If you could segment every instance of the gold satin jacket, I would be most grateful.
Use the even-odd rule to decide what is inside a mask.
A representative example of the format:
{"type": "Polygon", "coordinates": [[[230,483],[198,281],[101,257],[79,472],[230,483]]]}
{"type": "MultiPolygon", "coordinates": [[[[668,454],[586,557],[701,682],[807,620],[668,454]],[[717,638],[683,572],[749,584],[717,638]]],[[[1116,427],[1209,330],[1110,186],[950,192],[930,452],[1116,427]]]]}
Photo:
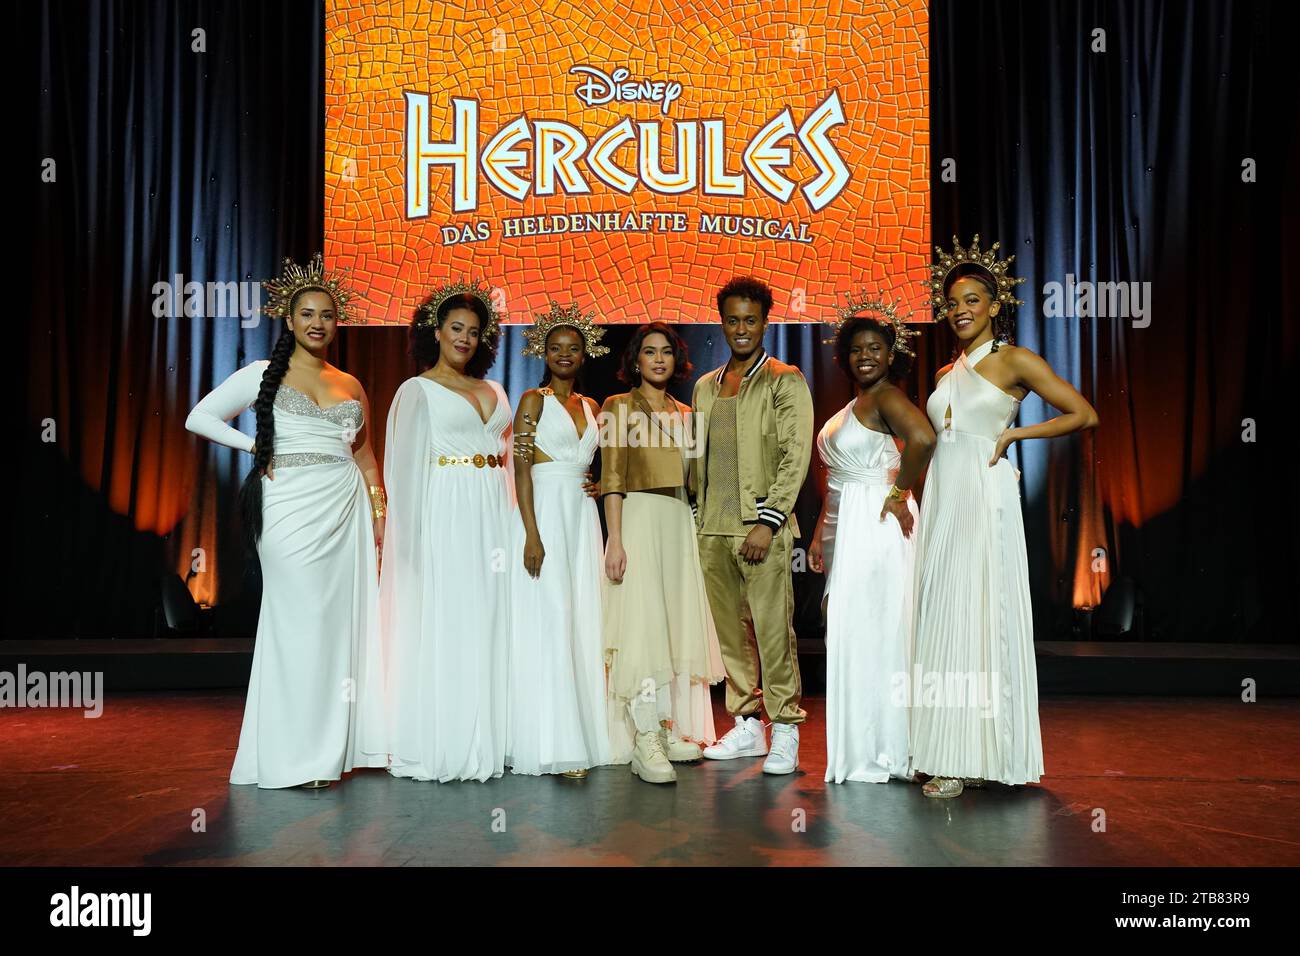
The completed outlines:
{"type": "MultiPolygon", "coordinates": [[[[788,520],[794,536],[800,535],[792,510],[809,467],[813,438],[813,410],[811,393],[799,368],[780,362],[764,351],[742,380],[738,393],[737,416],[738,471],[742,521],[747,524],[764,523],[777,532],[788,520]]],[[[697,380],[693,395],[695,438],[698,454],[690,459],[698,521],[707,490],[707,446],[710,410],[720,391],[726,364],[697,380]]]]}

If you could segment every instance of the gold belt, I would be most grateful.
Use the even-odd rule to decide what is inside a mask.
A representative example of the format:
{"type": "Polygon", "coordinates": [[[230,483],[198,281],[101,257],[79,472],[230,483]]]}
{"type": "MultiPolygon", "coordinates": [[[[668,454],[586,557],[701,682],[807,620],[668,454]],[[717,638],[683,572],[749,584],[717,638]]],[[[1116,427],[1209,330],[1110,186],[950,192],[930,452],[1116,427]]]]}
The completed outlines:
{"type": "Polygon", "coordinates": [[[472,465],[477,468],[490,467],[488,468],[505,467],[506,463],[504,456],[477,454],[473,456],[453,456],[441,455],[436,459],[438,466],[459,465],[472,465]]]}

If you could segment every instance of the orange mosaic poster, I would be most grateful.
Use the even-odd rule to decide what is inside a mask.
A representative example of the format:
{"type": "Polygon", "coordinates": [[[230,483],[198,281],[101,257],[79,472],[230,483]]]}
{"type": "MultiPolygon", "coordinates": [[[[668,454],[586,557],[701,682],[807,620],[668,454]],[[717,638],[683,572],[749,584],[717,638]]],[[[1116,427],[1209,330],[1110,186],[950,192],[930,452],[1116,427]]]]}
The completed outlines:
{"type": "Polygon", "coordinates": [[[914,319],[928,318],[923,287],[928,259],[928,20],[924,0],[837,0],[822,4],[795,1],[637,0],[588,6],[566,0],[330,1],[327,11],[326,262],[353,270],[366,323],[405,323],[430,289],[452,278],[486,279],[510,321],[527,322],[552,299],[593,310],[608,323],[718,321],[712,292],[734,274],[754,274],[775,287],[774,321],[826,321],[845,293],[865,288],[915,308],[914,319]]]}

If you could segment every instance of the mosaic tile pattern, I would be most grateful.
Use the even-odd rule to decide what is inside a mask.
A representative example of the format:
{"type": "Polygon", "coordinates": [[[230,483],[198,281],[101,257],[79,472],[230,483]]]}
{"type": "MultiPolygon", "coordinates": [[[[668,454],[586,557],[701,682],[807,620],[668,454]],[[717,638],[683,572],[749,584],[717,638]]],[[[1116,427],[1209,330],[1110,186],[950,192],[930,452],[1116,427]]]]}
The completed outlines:
{"type": "MultiPolygon", "coordinates": [[[[364,296],[361,319],[373,323],[405,322],[426,292],[449,277],[480,276],[501,289],[509,322],[528,322],[554,298],[597,310],[602,322],[716,321],[712,292],[734,274],[754,273],[776,289],[774,321],[828,320],[843,293],[864,284],[916,307],[915,319],[928,318],[922,285],[928,260],[928,21],[924,0],[846,0],[818,8],[789,0],[634,0],[600,8],[553,0],[501,4],[484,0],[370,2],[331,0],[327,9],[326,261],[333,267],[350,266],[364,296]],[[581,129],[590,142],[623,118],[660,121],[664,169],[673,170],[673,123],[683,120],[726,119],[726,171],[741,172],[743,147],[770,119],[789,106],[796,128],[832,90],[838,90],[847,121],[828,134],[853,177],[834,201],[815,213],[799,191],[785,204],[759,191],[748,176],[744,198],[705,197],[699,189],[675,196],[657,195],[641,184],[628,196],[603,184],[580,162],[592,193],[510,198],[480,178],[480,205],[476,213],[452,214],[452,170],[435,165],[429,176],[430,216],[405,219],[405,89],[430,95],[430,139],[451,139],[453,95],[479,99],[479,147],[513,118],[566,120],[581,129]],[[503,239],[501,221],[508,217],[607,211],[687,213],[690,232],[665,234],[617,232],[503,239]],[[684,88],[665,116],[657,103],[627,102],[585,106],[573,93],[579,82],[568,70],[584,62],[608,72],[625,67],[634,79],[678,81],[684,88]],[[698,233],[702,214],[745,215],[806,224],[812,244],[698,233]],[[494,237],[482,242],[443,246],[440,226],[490,221],[494,237]]],[[[794,136],[781,140],[793,156],[785,175],[801,185],[816,177],[817,167],[794,136]]],[[[636,171],[637,143],[629,142],[613,156],[622,167],[636,171]]]]}

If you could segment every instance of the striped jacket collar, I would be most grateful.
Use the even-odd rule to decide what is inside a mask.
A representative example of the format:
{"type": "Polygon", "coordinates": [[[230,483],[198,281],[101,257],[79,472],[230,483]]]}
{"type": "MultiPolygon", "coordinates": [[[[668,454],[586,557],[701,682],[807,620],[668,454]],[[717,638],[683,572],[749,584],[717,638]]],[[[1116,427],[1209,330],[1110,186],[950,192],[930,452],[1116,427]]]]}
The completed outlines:
{"type": "MultiPolygon", "coordinates": [[[[747,381],[753,376],[768,362],[771,357],[761,346],[761,352],[759,357],[745,374],[743,381],[747,381]]],[[[727,366],[726,362],[719,369],[715,377],[715,381],[719,386],[722,383],[727,366]]]]}

